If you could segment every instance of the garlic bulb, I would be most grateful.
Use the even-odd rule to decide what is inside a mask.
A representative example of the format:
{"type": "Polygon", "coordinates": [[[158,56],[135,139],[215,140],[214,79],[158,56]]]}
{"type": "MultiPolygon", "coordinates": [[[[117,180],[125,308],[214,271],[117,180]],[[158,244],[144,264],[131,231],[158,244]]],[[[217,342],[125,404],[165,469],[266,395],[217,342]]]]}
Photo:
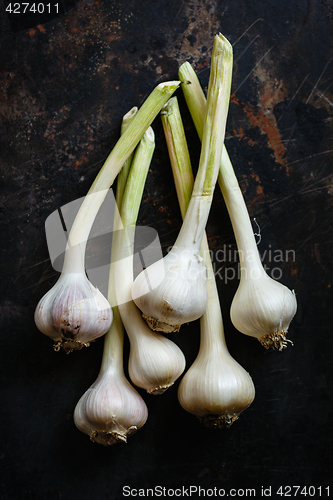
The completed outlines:
{"type": "Polygon", "coordinates": [[[222,156],[221,167],[219,175],[219,182],[233,227],[238,249],[241,272],[240,282],[232,302],[230,314],[232,322],[237,329],[244,334],[255,337],[267,349],[271,348],[281,350],[286,347],[288,342],[286,335],[291,321],[296,313],[297,305],[295,293],[282,284],[268,276],[263,267],[255,239],[246,205],[226,149],[224,148],[222,156]]]}
{"type": "Polygon", "coordinates": [[[108,447],[118,442],[127,442],[127,438],[143,426],[147,420],[148,414],[147,406],[142,398],[125,377],[123,369],[123,330],[120,318],[115,311],[115,319],[109,332],[105,337],[102,366],[99,374],[96,380],[80,399],[76,406],[74,413],[74,421],[79,430],[89,435],[91,440],[108,447]]]}
{"type": "Polygon", "coordinates": [[[257,338],[265,348],[273,348],[281,350],[286,347],[287,342],[291,342],[286,336],[290,322],[296,313],[297,305],[295,294],[285,286],[269,277],[263,268],[259,256],[256,260],[256,266],[250,266],[242,267],[240,283],[232,302],[230,313],[232,322],[236,329],[245,334],[257,338]],[[248,273],[252,271],[257,277],[248,277],[248,273]]]}
{"type": "MultiPolygon", "coordinates": [[[[194,362],[181,380],[178,391],[178,398],[181,405],[185,410],[197,416],[201,423],[207,427],[216,428],[230,427],[233,422],[239,418],[240,413],[246,409],[253,401],[255,394],[255,389],[251,377],[247,372],[230,354],[227,347],[224,334],[222,316],[212,268],[208,270],[211,276],[208,282],[209,298],[207,308],[204,314],[200,319],[201,336],[199,353],[194,362]]],[[[206,252],[208,256],[208,245],[206,245],[206,252]]]]}
{"type": "MultiPolygon", "coordinates": [[[[225,146],[223,146],[218,180],[232,224],[237,244],[241,270],[241,279],[231,307],[231,319],[234,325],[240,332],[257,338],[265,348],[284,349],[289,341],[286,337],[289,325],[297,311],[297,304],[294,292],[268,276],[262,265],[246,205],[229,157],[225,146]]],[[[206,106],[206,100],[198,79],[193,69],[188,62],[181,66],[179,73],[185,98],[200,138],[203,137],[203,128],[206,106]]]]}
{"type": "Polygon", "coordinates": [[[151,330],[143,319],[139,310],[131,300],[119,306],[122,319],[130,341],[130,352],[128,368],[131,381],[138,387],[145,389],[149,394],[158,395],[163,393],[176,381],[183,372],[186,364],[184,355],[180,348],[173,342],[169,339],[158,333],[151,330]]]}
{"type": "Polygon", "coordinates": [[[232,69],[232,48],[230,43],[220,34],[215,37],[212,55],[210,76],[208,92],[208,101],[199,166],[189,206],[180,231],[173,248],[163,260],[154,264],[143,272],[135,279],[132,290],[132,297],[135,303],[141,310],[150,327],[156,330],[166,333],[179,330],[181,324],[197,319],[204,313],[207,303],[206,278],[206,271],[199,254],[201,242],[209,213],[218,172],[224,138],[227,114],[229,105],[232,69]]]}
{"type": "Polygon", "coordinates": [[[40,331],[54,340],[54,349],[58,351],[61,347],[68,353],[89,345],[92,341],[106,333],[110,327],[112,320],[112,310],[108,301],[90,282],[84,272],[75,272],[71,273],[62,273],[57,282],[39,302],[36,308],[34,317],[36,325],[40,331]]]}
{"type": "MultiPolygon", "coordinates": [[[[116,300],[114,272],[115,268],[114,264],[117,252],[116,243],[116,237],[112,242],[110,271],[109,275],[108,300],[113,306],[113,323],[105,337],[102,363],[99,375],[96,381],[81,398],[76,407],[74,414],[74,422],[80,430],[90,436],[91,440],[104,445],[109,446],[117,442],[127,442],[127,437],[144,425],[147,419],[148,411],[142,398],[125,377],[123,367],[123,352],[124,330],[116,300]]],[[[134,155],[131,155],[126,161],[117,178],[116,202],[118,207],[121,207],[123,197],[134,155]]],[[[137,108],[133,107],[123,118],[121,131],[122,135],[137,113],[137,108]]],[[[114,231],[120,231],[122,226],[118,209],[114,216],[114,231]]],[[[137,149],[146,149],[146,132],[137,149]]]]}
{"type": "Polygon", "coordinates": [[[206,270],[202,263],[202,259],[199,254],[199,241],[192,251],[188,248],[174,246],[164,259],[153,264],[139,275],[133,283],[132,292],[133,301],[142,312],[142,316],[152,330],[168,333],[179,331],[182,324],[198,319],[205,311],[207,303],[206,276],[206,270]]]}

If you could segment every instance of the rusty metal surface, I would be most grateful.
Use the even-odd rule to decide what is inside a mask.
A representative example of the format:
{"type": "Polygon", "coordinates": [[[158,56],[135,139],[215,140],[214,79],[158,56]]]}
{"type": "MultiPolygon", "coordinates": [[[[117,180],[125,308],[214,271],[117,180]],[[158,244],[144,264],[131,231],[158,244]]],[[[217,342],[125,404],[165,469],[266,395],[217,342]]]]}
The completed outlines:
{"type": "MultiPolygon", "coordinates": [[[[165,0],[95,1],[74,2],[68,12],[48,22],[14,32],[1,3],[0,108],[1,177],[0,192],[1,262],[1,435],[0,454],[4,476],[0,484],[2,499],[121,499],[123,486],[143,488],[161,485],[170,488],[197,485],[207,488],[256,488],[259,496],[261,486],[275,488],[285,485],[332,486],[328,465],[332,456],[332,318],[333,126],[333,8],[330,1],[207,1],[169,2],[165,0]],[[226,144],[252,217],[259,223],[261,237],[260,250],[268,268],[280,268],[283,282],[297,292],[299,309],[289,332],[294,345],[281,353],[265,352],[258,343],[234,330],[229,319],[230,305],[238,279],[227,280],[229,269],[238,269],[232,253],[236,247],[223,199],[217,189],[207,230],[213,252],[229,351],[251,373],[257,390],[255,402],[226,433],[206,430],[190,415],[183,412],[177,401],[177,384],[161,397],[145,397],[149,410],[149,421],[126,445],[105,449],[94,444],[74,427],[72,413],[77,401],[98,375],[103,341],[70,356],[52,352],[51,341],[38,332],[32,318],[37,301],[57,279],[48,256],[44,227],[46,217],[62,205],[84,196],[118,137],[121,118],[133,105],[139,105],[158,82],[177,78],[178,66],[187,59],[194,65],[203,86],[207,88],[213,35],[221,30],[234,46],[234,72],[226,144]],[[217,250],[230,249],[231,261],[226,262],[217,250]]],[[[138,221],[156,228],[165,251],[175,240],[181,222],[160,119],[154,123],[157,145],[138,221]]],[[[179,335],[172,337],[185,352],[188,367],[195,358],[199,341],[198,323],[183,326],[179,335]]],[[[182,96],[178,93],[194,168],[196,168],[200,147],[182,96]]]]}

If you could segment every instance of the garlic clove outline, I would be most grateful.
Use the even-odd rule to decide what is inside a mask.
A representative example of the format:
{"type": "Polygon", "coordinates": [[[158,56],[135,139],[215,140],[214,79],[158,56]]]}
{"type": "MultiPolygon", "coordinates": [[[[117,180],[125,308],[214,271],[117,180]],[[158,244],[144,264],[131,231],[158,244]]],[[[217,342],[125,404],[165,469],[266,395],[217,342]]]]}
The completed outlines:
{"type": "Polygon", "coordinates": [[[40,300],[35,310],[34,319],[38,329],[54,341],[54,348],[57,352],[61,347],[68,353],[90,345],[90,343],[107,332],[111,326],[113,314],[110,304],[98,289],[94,287],[83,272],[75,273],[62,273],[55,285],[40,300]]]}
{"type": "Polygon", "coordinates": [[[92,385],[83,395],[77,403],[74,413],[74,420],[75,424],[80,431],[90,436],[92,441],[105,446],[111,446],[119,442],[127,443],[127,437],[134,433],[144,425],[148,417],[148,409],[143,399],[129,382],[124,375],[109,369],[99,375],[97,379],[92,385]]]}

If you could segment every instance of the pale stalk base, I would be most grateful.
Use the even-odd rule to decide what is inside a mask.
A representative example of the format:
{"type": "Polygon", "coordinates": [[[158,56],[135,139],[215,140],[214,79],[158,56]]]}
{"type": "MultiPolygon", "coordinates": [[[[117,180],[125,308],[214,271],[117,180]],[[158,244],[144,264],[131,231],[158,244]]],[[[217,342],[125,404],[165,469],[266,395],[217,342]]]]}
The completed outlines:
{"type": "Polygon", "coordinates": [[[173,383],[165,385],[161,385],[156,388],[147,390],[147,392],[148,394],[157,395],[163,394],[167,389],[173,385],[173,383]]]}
{"type": "Polygon", "coordinates": [[[162,322],[155,318],[142,314],[143,319],[144,318],[148,325],[151,330],[155,331],[159,331],[164,333],[168,333],[179,332],[181,325],[170,325],[166,323],[162,322]]]}
{"type": "Polygon", "coordinates": [[[286,338],[287,331],[282,331],[284,332],[278,332],[265,335],[258,339],[261,344],[268,350],[268,349],[272,349],[281,351],[285,348],[287,347],[288,343],[289,343],[293,345],[292,341],[286,338]]]}
{"type": "Polygon", "coordinates": [[[53,347],[54,351],[58,352],[62,347],[66,353],[67,354],[68,354],[76,350],[79,350],[85,347],[89,347],[91,342],[82,342],[73,340],[69,340],[64,338],[61,338],[60,340],[54,343],[53,347]]]}
{"type": "Polygon", "coordinates": [[[206,415],[202,417],[196,417],[199,419],[200,423],[204,425],[206,427],[212,429],[219,429],[228,428],[239,418],[239,414],[233,413],[235,414],[226,414],[222,415],[212,414],[206,415]]]}
{"type": "Polygon", "coordinates": [[[108,431],[93,431],[90,437],[90,440],[96,443],[100,444],[104,446],[111,446],[119,442],[127,443],[127,436],[137,431],[137,426],[131,426],[126,432],[125,434],[120,434],[116,432],[108,431]]]}

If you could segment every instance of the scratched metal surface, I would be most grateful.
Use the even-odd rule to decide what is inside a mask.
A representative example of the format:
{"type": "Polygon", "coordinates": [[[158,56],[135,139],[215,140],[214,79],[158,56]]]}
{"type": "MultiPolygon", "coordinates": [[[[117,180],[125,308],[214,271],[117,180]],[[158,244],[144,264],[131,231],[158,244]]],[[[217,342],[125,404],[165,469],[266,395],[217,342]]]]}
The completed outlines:
{"type": "MultiPolygon", "coordinates": [[[[280,485],[332,486],[328,463],[332,457],[332,318],[333,122],[333,6],[328,0],[297,1],[191,0],[187,2],[134,0],[109,2],[101,0],[73,3],[67,13],[45,23],[14,31],[1,3],[0,107],[1,175],[0,209],[1,245],[1,429],[0,454],[3,476],[0,487],[2,499],[121,499],[123,486],[145,488],[160,485],[169,488],[197,485],[207,488],[256,488],[259,499],[261,486],[277,489],[280,485]],[[212,38],[220,30],[233,43],[235,63],[226,142],[251,215],[259,224],[261,239],[259,247],[269,271],[281,274],[281,281],[297,292],[299,309],[288,334],[295,344],[283,352],[267,352],[255,341],[233,330],[229,317],[229,308],[238,280],[229,278],[238,266],[234,258],[226,262],[221,251],[235,251],[235,243],[223,200],[217,189],[208,228],[230,352],[250,372],[256,387],[256,400],[227,432],[215,432],[202,428],[195,418],[182,410],[177,401],[177,384],[161,397],[149,397],[142,393],[150,410],[147,424],[125,445],[106,449],[94,444],[74,427],[72,413],[77,401],[98,375],[103,342],[98,340],[88,349],[69,355],[52,352],[51,341],[37,331],[33,321],[34,307],[58,277],[49,260],[44,229],[45,217],[63,205],[85,194],[118,136],[121,116],[134,105],[139,105],[158,82],[177,78],[177,69],[186,59],[193,63],[203,86],[207,87],[212,38]]],[[[181,223],[161,125],[158,118],[154,123],[157,145],[138,221],[158,230],[164,251],[173,243],[181,223]]],[[[188,367],[194,359],[199,345],[198,323],[184,326],[174,339],[185,352],[188,367]]],[[[180,91],[179,97],[194,168],[199,154],[199,144],[180,91]]]]}

